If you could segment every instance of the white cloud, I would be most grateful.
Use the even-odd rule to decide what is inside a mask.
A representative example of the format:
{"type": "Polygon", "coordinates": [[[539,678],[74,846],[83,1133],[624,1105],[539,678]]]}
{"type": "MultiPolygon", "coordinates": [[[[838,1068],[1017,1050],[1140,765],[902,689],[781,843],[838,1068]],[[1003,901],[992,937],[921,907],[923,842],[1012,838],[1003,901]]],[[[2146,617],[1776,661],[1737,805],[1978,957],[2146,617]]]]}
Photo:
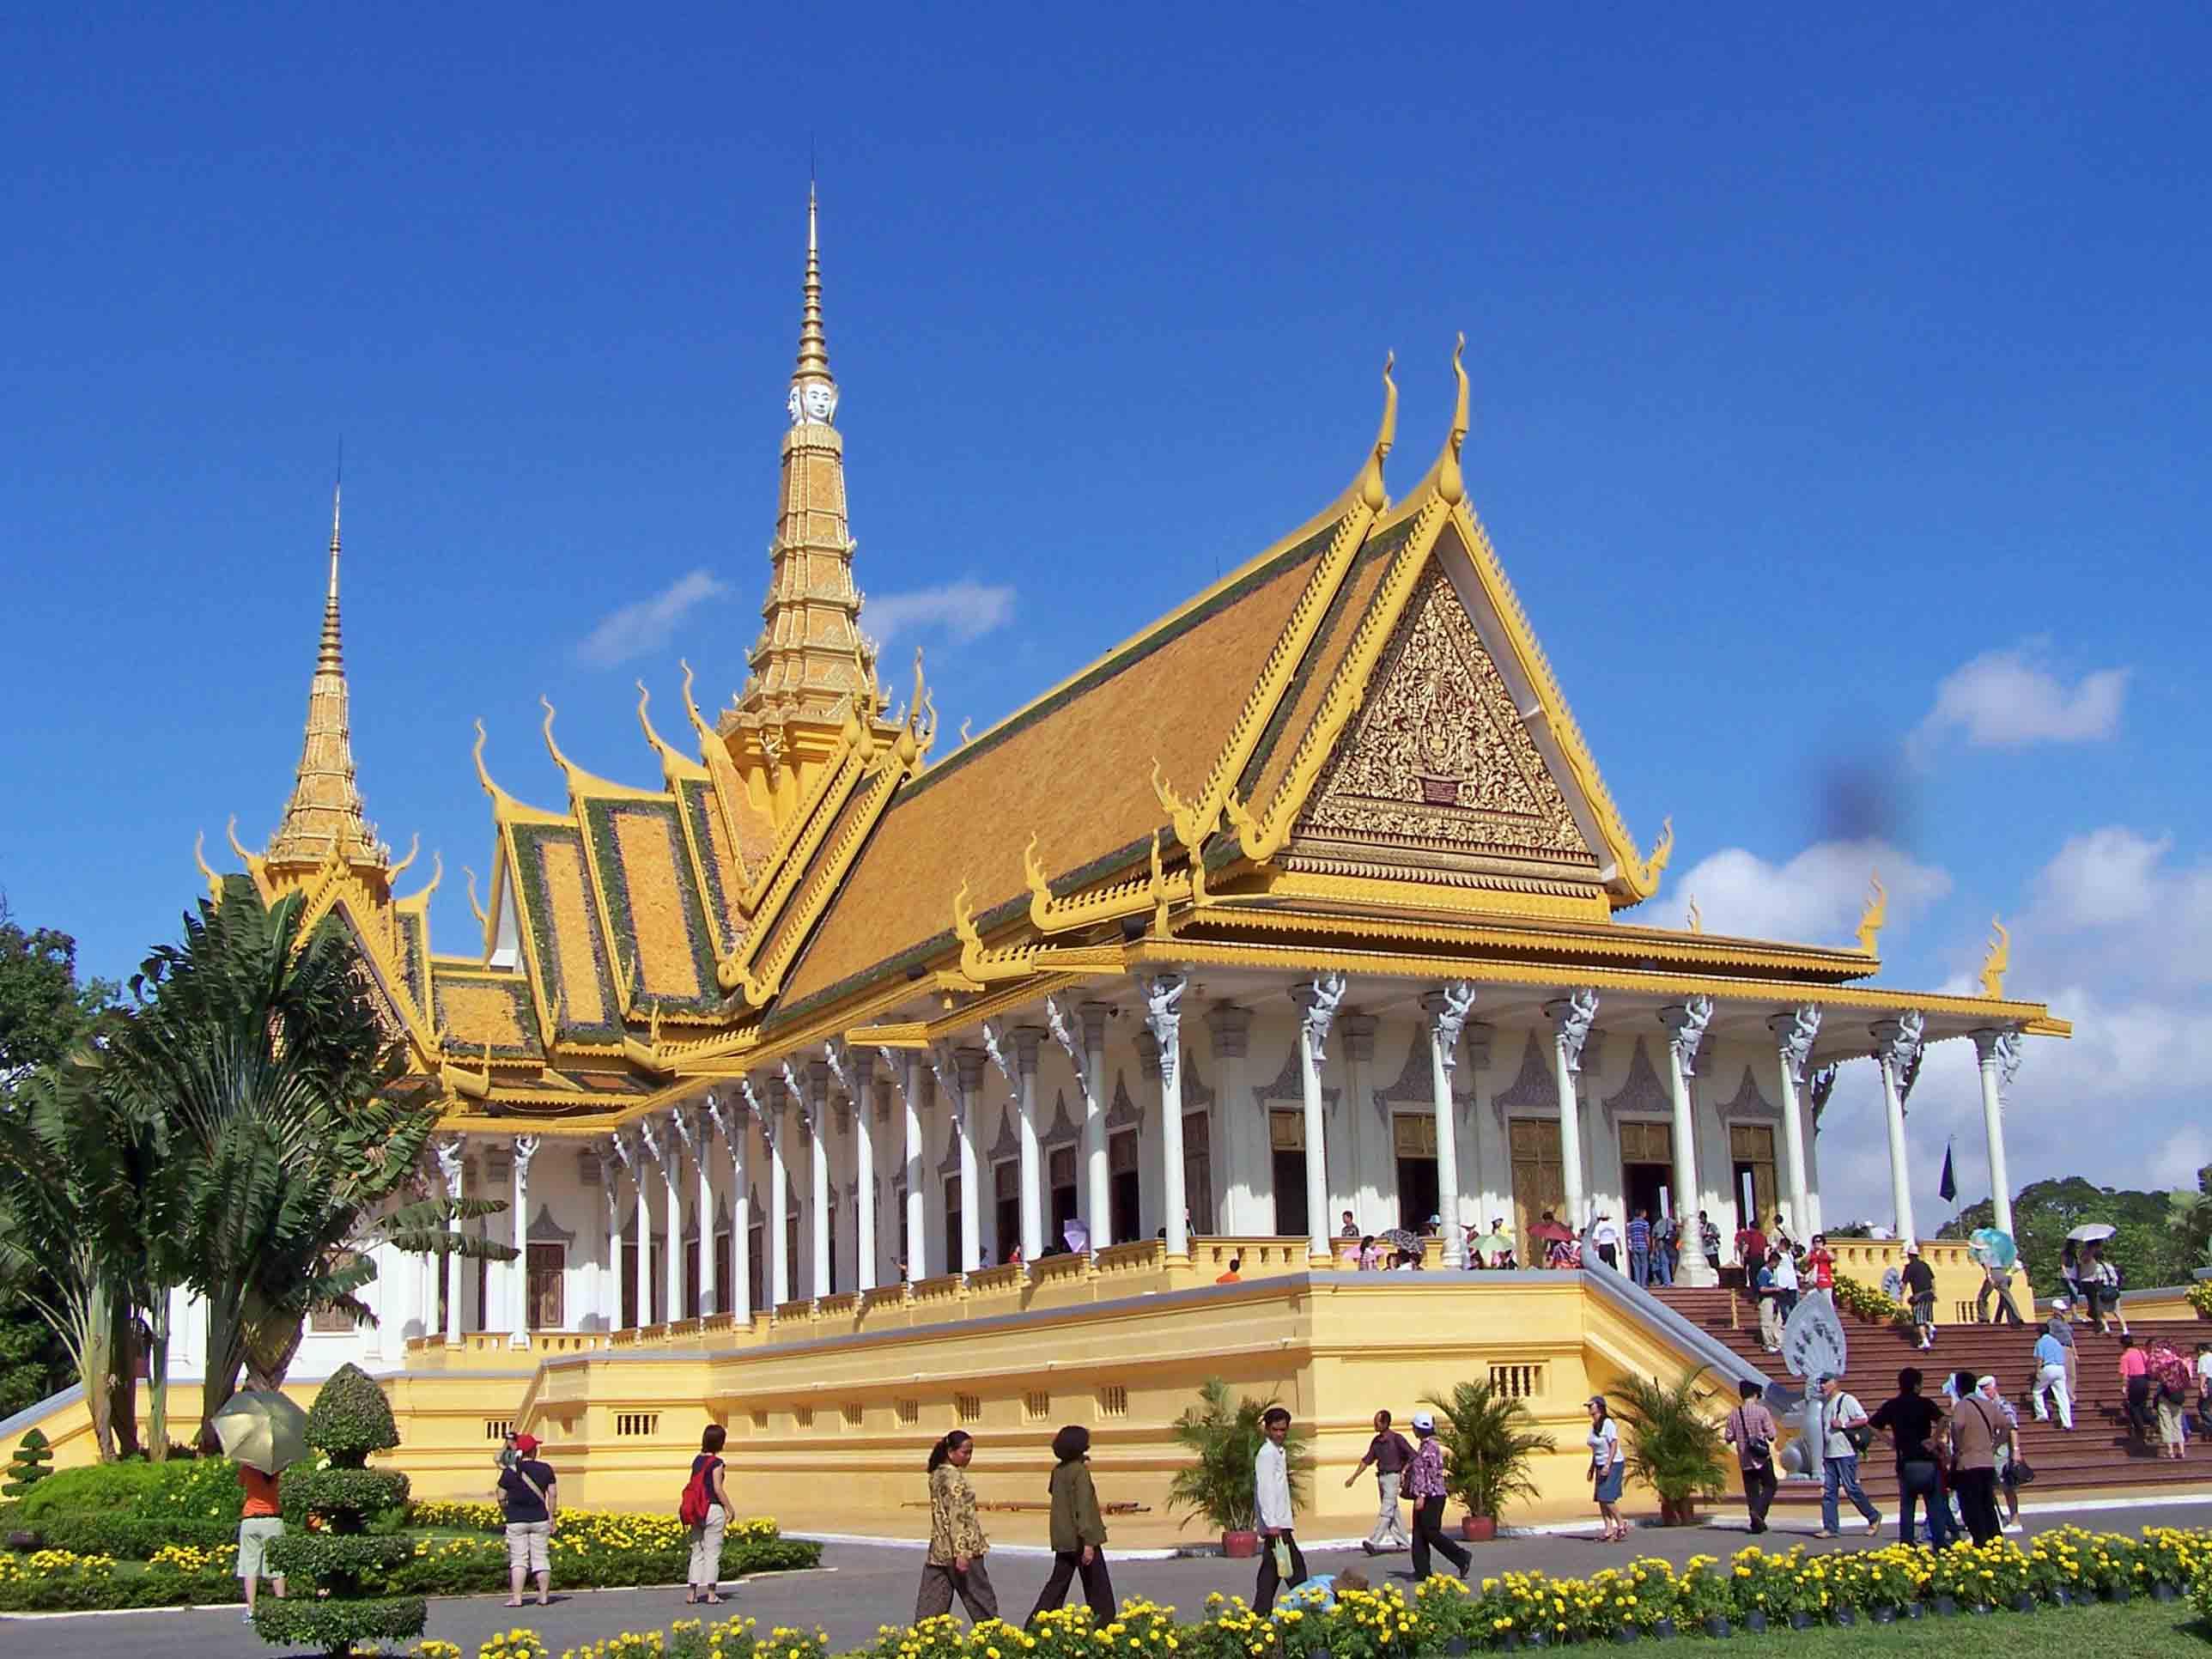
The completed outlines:
{"type": "Polygon", "coordinates": [[[2150,990],[2212,984],[2212,962],[2202,943],[2212,931],[2212,861],[2185,866],[2172,859],[2172,837],[2151,838],[2125,826],[2112,825],[2070,838],[2032,881],[2031,902],[2014,929],[2018,938],[2047,945],[2063,941],[2068,970],[2079,973],[2093,968],[2115,983],[2150,990]]]}
{"type": "Polygon", "coordinates": [[[1986,652],[1947,676],[1938,685],[1934,705],[1908,740],[1908,751],[1924,763],[1945,738],[1957,730],[1973,745],[2012,748],[2043,742],[2076,743],[2106,739],[2117,733],[2130,671],[2123,667],[2088,672],[2071,689],[2027,651],[2015,649],[1986,652]]]}
{"type": "Polygon", "coordinates": [[[681,619],[699,605],[724,595],[730,588],[704,568],[692,570],[655,596],[622,606],[602,619],[578,646],[576,653],[582,661],[596,666],[612,666],[650,653],[665,644],[681,619]]]}
{"type": "Polygon", "coordinates": [[[1009,623],[1013,616],[1015,590],[1012,586],[981,584],[969,579],[936,586],[866,599],[860,620],[866,631],[881,644],[901,633],[929,627],[941,628],[956,642],[967,643],[1009,623]]]}
{"type": "Polygon", "coordinates": [[[1699,861],[1674,885],[1685,904],[1694,896],[1705,931],[1741,937],[1829,944],[1850,942],[1869,896],[1870,875],[1878,872],[1888,894],[1888,924],[1900,926],[1949,891],[1952,878],[1940,867],[1920,864],[1891,845],[1877,840],[1818,842],[1778,866],[1741,848],[1724,849],[1699,861]]]}

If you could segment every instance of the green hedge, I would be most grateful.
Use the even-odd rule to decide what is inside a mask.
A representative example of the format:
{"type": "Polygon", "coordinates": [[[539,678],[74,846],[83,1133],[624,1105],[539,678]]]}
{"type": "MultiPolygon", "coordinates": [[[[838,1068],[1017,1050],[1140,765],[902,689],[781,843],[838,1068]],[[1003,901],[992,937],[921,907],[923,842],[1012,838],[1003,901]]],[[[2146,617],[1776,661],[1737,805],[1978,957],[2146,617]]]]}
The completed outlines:
{"type": "Polygon", "coordinates": [[[22,1516],[33,1525],[52,1514],[123,1512],[140,1520],[169,1516],[237,1522],[244,1500],[234,1463],[222,1458],[179,1458],[160,1463],[136,1461],[91,1465],[59,1471],[40,1481],[20,1500],[22,1516]]]}
{"type": "Polygon", "coordinates": [[[239,1525],[238,1520],[142,1519],[128,1515],[95,1514],[52,1514],[23,1523],[39,1539],[40,1547],[85,1555],[106,1555],[120,1560],[147,1560],[164,1547],[177,1545],[216,1547],[234,1545],[239,1525]]]}
{"type": "Polygon", "coordinates": [[[342,1654],[357,1644],[403,1641],[420,1635],[427,1619],[426,1603],[421,1596],[404,1596],[321,1601],[301,1598],[280,1600],[270,1595],[258,1601],[253,1618],[254,1630],[266,1642],[287,1647],[312,1647],[342,1654]]]}
{"type": "Polygon", "coordinates": [[[312,1468],[300,1467],[286,1473],[280,1487],[281,1507],[287,1522],[295,1528],[303,1525],[310,1513],[319,1515],[357,1511],[371,1516],[390,1516],[392,1530],[404,1520],[402,1512],[411,1492],[408,1476],[396,1470],[359,1468],[312,1468]]]}
{"type": "Polygon", "coordinates": [[[348,1572],[370,1576],[389,1572],[413,1558],[416,1540],[404,1535],[333,1534],[289,1528],[284,1536],[270,1543],[267,1559],[270,1571],[320,1579],[333,1573],[348,1572]]]}

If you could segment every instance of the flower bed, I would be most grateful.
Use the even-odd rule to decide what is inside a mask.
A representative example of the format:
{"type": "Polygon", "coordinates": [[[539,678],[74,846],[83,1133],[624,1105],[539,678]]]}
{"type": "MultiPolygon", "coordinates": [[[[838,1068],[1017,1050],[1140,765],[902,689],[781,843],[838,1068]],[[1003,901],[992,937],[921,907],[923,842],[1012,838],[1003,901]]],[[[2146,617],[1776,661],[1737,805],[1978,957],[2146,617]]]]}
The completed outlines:
{"type": "MultiPolygon", "coordinates": [[[[2140,1540],[2067,1528],[2039,1535],[2026,1551],[2002,1540],[1980,1548],[1963,1542],[1941,1553],[1899,1544],[1863,1552],[1741,1551],[1729,1561],[1698,1555],[1680,1568],[1645,1558],[1579,1579],[1514,1571],[1468,1585],[1439,1576],[1415,1587],[1336,1588],[1334,1607],[1279,1607],[1271,1619],[1257,1615],[1240,1597],[1209,1595],[1201,1621],[1176,1623],[1173,1607],[1133,1597],[1102,1627],[1081,1605],[1044,1613],[1027,1630],[994,1619],[965,1630],[953,1615],[880,1628],[878,1639],[845,1659],[1303,1659],[1323,1650],[1333,1659],[1437,1659],[1454,1654],[1700,1632],[1710,1620],[1782,1628],[1794,1612],[1820,1624],[1903,1613],[1943,1594],[2001,1609],[2031,1592],[2047,1603],[2058,1589],[2088,1597],[2123,1559],[2131,1578],[2138,1569],[2190,1573],[2197,1611],[2212,1620],[2212,1532],[2148,1529],[2140,1540]]],[[[750,1619],[704,1626],[692,1620],[562,1651],[558,1659],[831,1659],[823,1633],[781,1627],[762,1635],[750,1619]]],[[[474,1659],[551,1659],[535,1632],[518,1627],[485,1642],[474,1659]]],[[[422,1643],[412,1659],[465,1659],[451,1644],[422,1643]]]]}
{"type": "MultiPolygon", "coordinates": [[[[46,1547],[25,1555],[0,1552],[0,1612],[93,1609],[231,1602],[239,1599],[232,1540],[216,1545],[171,1545],[152,1552],[143,1571],[118,1571],[113,1555],[46,1547]]],[[[686,1532],[673,1516],[566,1511],[551,1544],[555,1583],[570,1588],[681,1583],[689,1567],[686,1532]]],[[[487,1533],[478,1536],[413,1538],[411,1551],[395,1565],[368,1576],[365,1586],[379,1595],[473,1594],[503,1590],[508,1583],[504,1538],[487,1533]]],[[[819,1545],[781,1537],[773,1520],[752,1519],[731,1524],[722,1562],[727,1579],[767,1571],[810,1568],[819,1563],[819,1545]]]]}

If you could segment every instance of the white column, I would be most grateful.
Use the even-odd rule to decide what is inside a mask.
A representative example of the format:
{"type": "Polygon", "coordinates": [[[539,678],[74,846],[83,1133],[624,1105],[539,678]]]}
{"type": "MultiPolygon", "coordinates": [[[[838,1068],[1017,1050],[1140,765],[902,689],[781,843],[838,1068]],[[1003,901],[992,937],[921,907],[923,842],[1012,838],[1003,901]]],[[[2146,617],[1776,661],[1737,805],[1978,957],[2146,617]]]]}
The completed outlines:
{"type": "Polygon", "coordinates": [[[750,1089],[740,1081],[738,1102],[711,1092],[708,1097],[708,1111],[730,1155],[732,1170],[732,1259],[726,1304],[737,1330],[750,1325],[752,1311],[750,1297],[750,1200],[746,1172],[747,1142],[750,1133],[750,1118],[745,1101],[750,1100],[750,1089]]]}
{"type": "Polygon", "coordinates": [[[1310,1255],[1317,1264],[1328,1262],[1331,1252],[1329,1204],[1326,1175],[1327,1151],[1321,1075],[1329,1025],[1345,995],[1346,981],[1341,974],[1328,974],[1292,988],[1290,995],[1302,1012],[1299,1045],[1305,1139],[1305,1180],[1309,1222],[1310,1255]]]}
{"type": "Polygon", "coordinates": [[[633,1219],[637,1256],[634,1279],[636,1327],[640,1330],[653,1323],[650,1266],[651,1220],[649,1206],[651,1142],[649,1133],[641,1121],[639,1146],[628,1164],[635,1187],[635,1208],[633,1219]]]}
{"type": "Polygon", "coordinates": [[[714,1200],[712,1175],[715,1124],[713,1111],[713,1095],[708,1095],[693,1119],[691,1147],[696,1167],[696,1198],[701,1251],[699,1315],[702,1319],[720,1311],[720,1304],[717,1257],[714,1247],[714,1200]]]}
{"type": "Polygon", "coordinates": [[[1987,1153],[1990,1173],[1995,1227],[2010,1235],[2013,1231],[2013,1217],[2002,1127],[2003,1097],[2017,1072],[2021,1056],[2021,1035],[2018,1027],[1979,1030],[1972,1034],[1978,1055],[1987,1153]]]}
{"type": "Polygon", "coordinates": [[[817,1299],[832,1294],[834,1282],[830,1239],[831,1191],[829,1146],[830,1126],[829,1113],[828,1069],[826,1062],[818,1060],[809,1061],[807,1074],[811,1159],[811,1251],[812,1258],[811,1295],[817,1299]]]}
{"type": "Polygon", "coordinates": [[[771,1270],[769,1293],[772,1306],[781,1306],[791,1299],[792,1264],[788,1259],[787,1232],[787,1199],[786,1160],[782,1130],[787,1112],[781,1083],[771,1079],[768,1086],[770,1114],[763,1119],[763,1132],[769,1146],[771,1197],[766,1218],[771,1270]]]}
{"type": "Polygon", "coordinates": [[[974,1104],[980,1090],[986,1055],[980,1048],[940,1045],[933,1060],[940,1089],[951,1093],[958,1154],[958,1179],[961,1200],[960,1272],[974,1273],[981,1264],[980,1195],[975,1131],[974,1104]]]}
{"type": "Polygon", "coordinates": [[[1594,1023],[1599,996],[1594,988],[1584,988],[1545,1005],[1544,1013],[1555,1024],[1554,1071],[1561,1142],[1562,1178],[1565,1224],[1578,1232],[1589,1223],[1579,1115],[1578,1086],[1582,1054],[1594,1023]]]}
{"type": "Polygon", "coordinates": [[[1167,1255],[1172,1258],[1188,1258],[1189,1249],[1183,1139],[1179,1003],[1188,988],[1188,975],[1170,970],[1146,978],[1140,987],[1146,1002],[1146,1023],[1158,1045],[1161,1092],[1162,1160],[1167,1255]]]}
{"type": "Polygon", "coordinates": [[[520,1346],[526,1346],[530,1327],[527,1303],[527,1188],[529,1167],[541,1144],[539,1136],[522,1134],[513,1141],[513,1246],[518,1254],[509,1267],[508,1328],[520,1346]]]}
{"type": "Polygon", "coordinates": [[[629,1155],[619,1135],[610,1135],[608,1152],[602,1156],[600,1165],[607,1212],[605,1256],[599,1284],[599,1299],[603,1328],[610,1332],[621,1328],[621,1276],[622,1257],[619,1204],[622,1177],[628,1172],[629,1155]]]}
{"type": "Polygon", "coordinates": [[[1718,1284],[1717,1268],[1705,1257],[1698,1222],[1699,1197],[1694,1140],[1694,1121],[1688,1081],[1694,1077],[1697,1052],[1713,1011],[1711,998],[1701,994],[1662,1010],[1658,1018],[1669,1032],[1668,1054],[1669,1085],[1673,1104],[1674,1209],[1680,1224],[1680,1259],[1674,1282],[1686,1286],[1705,1287],[1718,1284]]]}
{"type": "Polygon", "coordinates": [[[663,1142],[662,1170],[666,1196],[666,1218],[664,1262],[665,1313],[666,1322],[672,1324],[684,1316],[683,1240],[682,1162],[679,1138],[682,1120],[680,1109],[670,1109],[669,1120],[675,1133],[667,1133],[663,1142]]]}
{"type": "Polygon", "coordinates": [[[1401,1206],[1396,1186],[1395,1126],[1387,1115],[1378,1119],[1367,1109],[1372,1100],[1365,1079],[1373,1060],[1374,1041],[1379,1021],[1375,1016],[1349,1006],[1339,1010],[1333,1029],[1341,1038],[1340,1053],[1346,1099],[1352,1106],[1343,1116],[1337,1152],[1345,1167],[1346,1184],[1341,1189],[1330,1186],[1331,1217],[1349,1206],[1362,1221],[1363,1231],[1374,1231],[1377,1216],[1385,1227],[1400,1224],[1401,1206]]]}
{"type": "Polygon", "coordinates": [[[1475,988],[1469,982],[1449,982],[1422,997],[1421,1006],[1427,1017],[1443,1256],[1447,1267],[1464,1267],[1463,1230],[1459,1194],[1455,1119],[1451,1085],[1460,1035],[1475,1001],[1475,988]]]}
{"type": "Polygon", "coordinates": [[[924,1189],[925,1149],[919,1096],[921,1068],[921,1057],[912,1050],[896,1053],[884,1048],[879,1055],[893,1071],[903,1115],[903,1133],[907,1250],[906,1270],[909,1279],[920,1279],[928,1275],[925,1223],[924,1189]]]}
{"type": "Polygon", "coordinates": [[[1272,1194],[1260,1173],[1271,1169],[1272,1148],[1266,1111],[1255,1109],[1245,1091],[1244,1061],[1248,1055],[1251,1012],[1245,1007],[1217,1002],[1203,1016],[1210,1035],[1217,1095],[1224,1107],[1218,1115],[1221,1203],[1216,1223],[1218,1232],[1231,1236],[1271,1234],[1276,1231],[1272,1218],[1272,1194]]]}
{"type": "Polygon", "coordinates": [[[1081,1142],[1085,1168],[1087,1221],[1091,1250],[1095,1252],[1115,1243],[1112,1228],[1110,1181],[1105,1119],[1108,1104],[1105,1093],[1104,1024],[1112,1009],[1106,1003],[1090,1001],[1079,1006],[1084,1058],[1079,1072],[1084,1091],[1085,1110],[1081,1142]]]}
{"type": "Polygon", "coordinates": [[[1904,1113],[1905,1079],[1918,1055],[1924,1030],[1924,1017],[1917,1011],[1907,1011],[1898,1018],[1877,1022],[1869,1029],[1877,1044],[1875,1054],[1881,1072],[1884,1092],[1893,1206],[1893,1230],[1899,1243],[1909,1245],[1918,1242],[1913,1217],[1904,1113]]]}
{"type": "Polygon", "coordinates": [[[857,1207],[855,1243],[856,1291],[863,1295],[878,1285],[878,1206],[872,1128],[876,1090],[874,1051],[865,1049],[842,1054],[841,1059],[854,1115],[854,1161],[856,1174],[857,1207]]]}
{"type": "Polygon", "coordinates": [[[1789,1012],[1776,1012],[1766,1021],[1778,1042],[1778,1075],[1784,1123],[1784,1186],[1789,1198],[1789,1223],[1795,1237],[1810,1238],[1811,1224],[1802,1110],[1799,1092],[1821,1020],[1820,1009],[1808,1005],[1789,1012]]]}
{"type": "MultiPolygon", "coordinates": [[[[458,1346],[461,1334],[461,1255],[450,1250],[442,1260],[446,1310],[444,1337],[449,1345],[458,1346]]],[[[444,1137],[436,1145],[435,1152],[448,1203],[458,1204],[464,1195],[464,1147],[460,1136],[444,1137]]],[[[447,1226],[457,1232],[459,1224],[449,1218],[447,1226]]]]}
{"type": "Polygon", "coordinates": [[[1025,1264],[1035,1264],[1043,1253],[1045,1218],[1042,1148],[1036,1121],[1036,1083],[1042,1044],[1048,1035],[1043,1026],[1023,1025],[1012,1031],[1019,1156],[1021,1247],[1025,1264]]]}

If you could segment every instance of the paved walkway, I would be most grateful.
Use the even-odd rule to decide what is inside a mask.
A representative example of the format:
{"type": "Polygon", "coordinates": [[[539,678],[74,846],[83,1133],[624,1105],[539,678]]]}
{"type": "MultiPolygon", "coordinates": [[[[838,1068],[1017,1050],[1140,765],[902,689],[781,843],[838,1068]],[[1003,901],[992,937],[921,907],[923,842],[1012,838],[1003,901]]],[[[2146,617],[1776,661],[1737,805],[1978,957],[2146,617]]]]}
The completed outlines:
{"type": "MultiPolygon", "coordinates": [[[[880,1625],[910,1620],[921,1551],[911,1547],[832,1543],[825,1547],[822,1571],[769,1576],[745,1582],[724,1609],[684,1609],[682,1590],[620,1589],[557,1595],[551,1607],[509,1611],[496,1596],[441,1598],[431,1601],[428,1635],[457,1643],[469,1659],[488,1635],[520,1624],[538,1631],[557,1657],[563,1649],[706,1613],[750,1615],[764,1629],[780,1624],[826,1628],[835,1653],[872,1643],[880,1625]]],[[[0,1650],[51,1659],[140,1659],[155,1646],[164,1659],[265,1659],[272,1652],[242,1626],[234,1607],[0,1619],[0,1650]]],[[[1700,1528],[1640,1528],[1626,1545],[1602,1546],[1592,1535],[1525,1534],[1474,1547],[1477,1576],[1530,1567],[1577,1576],[1638,1556],[1663,1556],[1679,1564],[1695,1553],[1728,1554],[1750,1540],[1740,1520],[1700,1528]]],[[[1209,1590],[1251,1595],[1256,1564],[1200,1557],[1114,1563],[1116,1595],[1142,1594],[1196,1617],[1209,1590]]],[[[2031,1530],[2069,1522],[2130,1533],[2148,1524],[2212,1526],[2212,1498],[2169,1505],[2100,1510],[2033,1510],[2024,1516],[2031,1530]]],[[[1048,1558],[1024,1549],[993,1553],[993,1573],[1006,1617],[1024,1616],[1048,1571],[1048,1558]]],[[[1330,1572],[1358,1565],[1375,1580],[1410,1581],[1410,1566],[1403,1553],[1370,1562],[1352,1549],[1310,1552],[1312,1570],[1330,1572]]],[[[1772,1547],[1855,1548],[1869,1540],[1856,1529],[1838,1544],[1814,1543],[1794,1520],[1762,1540],[1772,1547]]]]}

